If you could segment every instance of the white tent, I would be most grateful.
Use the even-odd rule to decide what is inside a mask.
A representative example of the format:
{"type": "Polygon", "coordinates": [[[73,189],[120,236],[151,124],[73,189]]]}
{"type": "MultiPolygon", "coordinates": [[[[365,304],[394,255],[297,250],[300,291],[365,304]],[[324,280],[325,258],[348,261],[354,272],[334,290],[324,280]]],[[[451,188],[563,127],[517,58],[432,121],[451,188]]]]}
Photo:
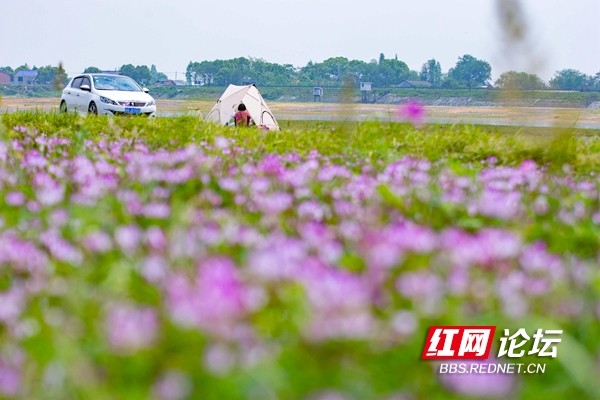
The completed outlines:
{"type": "Polygon", "coordinates": [[[243,102],[257,126],[263,126],[271,130],[279,130],[279,127],[273,115],[257,88],[253,85],[241,86],[229,85],[204,120],[225,125],[231,120],[233,115],[237,110],[239,104],[243,102]]]}

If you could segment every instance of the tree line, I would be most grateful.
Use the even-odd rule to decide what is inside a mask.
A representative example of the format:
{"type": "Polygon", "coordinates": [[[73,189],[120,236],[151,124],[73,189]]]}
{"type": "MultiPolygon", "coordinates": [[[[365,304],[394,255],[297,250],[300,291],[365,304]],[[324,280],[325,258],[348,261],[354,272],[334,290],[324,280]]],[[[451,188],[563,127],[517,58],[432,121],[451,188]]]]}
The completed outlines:
{"type": "MultiPolygon", "coordinates": [[[[290,64],[279,64],[252,57],[240,57],[235,59],[194,62],[190,61],[186,69],[187,84],[205,86],[225,86],[229,84],[241,84],[254,83],[260,86],[340,86],[347,82],[355,84],[359,82],[372,82],[375,87],[393,87],[407,80],[413,83],[426,82],[427,87],[447,89],[477,88],[491,85],[491,67],[489,63],[467,54],[459,57],[455,65],[444,73],[441,64],[435,59],[430,59],[423,64],[420,71],[411,70],[406,63],[396,57],[387,59],[383,53],[379,57],[368,62],[340,57],[332,57],[320,62],[308,62],[304,67],[296,67],[290,64]]],[[[600,71],[594,75],[587,75],[575,69],[564,69],[559,71],[546,83],[537,75],[524,72],[510,71],[502,73],[494,83],[495,87],[503,89],[536,90],[548,89],[584,91],[589,90],[600,90],[600,71]]],[[[124,64],[118,69],[119,73],[131,77],[142,85],[151,85],[168,78],[164,73],[157,71],[156,66],[124,64]]],[[[25,64],[14,69],[10,67],[0,67],[0,71],[13,74],[21,70],[36,70],[38,74],[35,82],[39,84],[54,84],[67,81],[67,75],[61,66],[29,67],[25,64]]],[[[84,72],[103,72],[100,68],[89,66],[84,72]]]]}
{"type": "MultiPolygon", "coordinates": [[[[22,70],[32,70],[38,72],[35,81],[36,84],[45,85],[55,84],[59,81],[61,85],[65,85],[68,80],[67,74],[61,65],[55,66],[50,65],[41,67],[29,67],[26,63],[14,69],[10,66],[0,67],[0,71],[13,75],[22,70]]],[[[168,80],[167,75],[158,71],[155,65],[148,66],[144,65],[135,66],[131,64],[125,64],[115,71],[122,75],[128,76],[132,78],[142,85],[151,85],[162,80],[168,80]]],[[[100,68],[93,66],[89,66],[82,72],[87,73],[99,73],[104,72],[100,68]]]]}
{"type": "Polygon", "coordinates": [[[62,66],[63,65],[55,66],[50,65],[39,67],[30,67],[26,64],[24,64],[14,69],[10,66],[0,67],[0,71],[13,75],[22,70],[33,70],[38,72],[34,83],[46,85],[61,85],[68,79],[67,74],[62,66]]]}
{"type": "MultiPolygon", "coordinates": [[[[141,85],[151,85],[157,82],[168,79],[166,74],[157,71],[157,67],[153,64],[149,67],[145,65],[141,65],[135,66],[131,64],[126,64],[121,66],[118,72],[122,75],[128,76],[132,78],[141,85]]],[[[93,66],[85,68],[84,73],[99,73],[103,70],[93,66]]]]}
{"type": "MultiPolygon", "coordinates": [[[[436,59],[430,59],[423,64],[420,71],[410,70],[407,64],[396,57],[387,59],[383,53],[379,57],[368,62],[340,57],[333,57],[317,63],[311,61],[302,67],[295,67],[290,64],[278,64],[268,62],[262,59],[240,57],[235,59],[194,62],[190,61],[186,69],[186,78],[189,84],[205,86],[225,86],[230,83],[237,84],[254,83],[260,86],[297,86],[304,85],[327,86],[340,86],[349,79],[355,82],[372,82],[375,87],[389,87],[398,85],[405,81],[427,82],[427,86],[434,88],[453,89],[484,87],[491,84],[491,67],[488,62],[466,54],[458,58],[456,64],[444,73],[440,64],[436,59]]],[[[553,78],[546,84],[538,75],[523,72],[509,71],[502,74],[494,83],[495,87],[503,89],[537,90],[546,89],[571,90],[600,90],[600,71],[594,75],[588,75],[573,69],[564,69],[556,72],[553,78]]]]}

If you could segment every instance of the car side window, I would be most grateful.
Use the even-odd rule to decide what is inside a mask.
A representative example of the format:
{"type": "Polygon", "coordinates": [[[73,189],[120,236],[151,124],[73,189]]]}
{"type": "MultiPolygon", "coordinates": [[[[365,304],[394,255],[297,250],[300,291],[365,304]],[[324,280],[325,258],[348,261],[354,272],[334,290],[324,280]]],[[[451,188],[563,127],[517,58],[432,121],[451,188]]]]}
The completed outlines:
{"type": "Polygon", "coordinates": [[[91,85],[90,80],[88,77],[84,77],[82,82],[81,85],[88,85],[91,89],[91,85]]]}
{"type": "Polygon", "coordinates": [[[79,88],[81,86],[83,79],[83,77],[78,77],[74,79],[71,85],[72,88],[79,88]]]}

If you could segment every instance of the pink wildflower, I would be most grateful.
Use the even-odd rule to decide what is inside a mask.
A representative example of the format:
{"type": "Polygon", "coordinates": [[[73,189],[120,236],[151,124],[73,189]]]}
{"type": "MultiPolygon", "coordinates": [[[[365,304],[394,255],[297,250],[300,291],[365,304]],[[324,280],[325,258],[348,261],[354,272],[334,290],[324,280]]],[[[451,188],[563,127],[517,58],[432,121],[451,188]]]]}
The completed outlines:
{"type": "MultiPolygon", "coordinates": [[[[442,383],[452,391],[462,396],[484,397],[491,398],[512,398],[511,394],[515,386],[516,382],[514,375],[498,373],[492,374],[443,374],[438,376],[442,383]]],[[[497,361],[493,359],[481,361],[466,362],[468,368],[472,364],[489,364],[497,361]]]]}
{"type": "Polygon", "coordinates": [[[153,393],[156,399],[161,400],[181,400],[189,397],[192,390],[192,383],[186,375],[178,371],[168,371],[160,376],[153,386],[153,393]]]}
{"type": "Polygon", "coordinates": [[[106,326],[108,333],[108,341],[113,349],[127,353],[133,352],[151,346],[155,340],[158,332],[158,319],[154,310],[150,308],[135,308],[128,306],[117,306],[109,311],[106,322],[106,326]]]}
{"type": "Polygon", "coordinates": [[[416,127],[422,126],[425,120],[425,109],[423,105],[419,100],[412,99],[407,102],[399,106],[396,111],[396,115],[401,119],[409,122],[416,127]]]}
{"type": "Polygon", "coordinates": [[[4,396],[11,397],[18,395],[21,389],[23,377],[22,374],[20,363],[12,362],[7,362],[4,360],[0,360],[0,394],[4,396]]]}

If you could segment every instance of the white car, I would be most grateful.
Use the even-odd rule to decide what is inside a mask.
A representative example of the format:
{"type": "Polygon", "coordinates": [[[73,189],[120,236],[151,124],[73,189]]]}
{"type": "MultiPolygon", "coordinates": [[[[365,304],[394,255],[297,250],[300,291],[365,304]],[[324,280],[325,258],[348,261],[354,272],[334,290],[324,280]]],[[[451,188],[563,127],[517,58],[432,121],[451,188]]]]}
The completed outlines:
{"type": "Polygon", "coordinates": [[[61,97],[60,112],[65,113],[70,111],[97,115],[141,115],[151,117],[156,117],[156,101],[147,93],[148,89],[140,87],[134,80],[129,77],[120,75],[91,73],[78,75],[72,79],[64,89],[61,97]]]}

